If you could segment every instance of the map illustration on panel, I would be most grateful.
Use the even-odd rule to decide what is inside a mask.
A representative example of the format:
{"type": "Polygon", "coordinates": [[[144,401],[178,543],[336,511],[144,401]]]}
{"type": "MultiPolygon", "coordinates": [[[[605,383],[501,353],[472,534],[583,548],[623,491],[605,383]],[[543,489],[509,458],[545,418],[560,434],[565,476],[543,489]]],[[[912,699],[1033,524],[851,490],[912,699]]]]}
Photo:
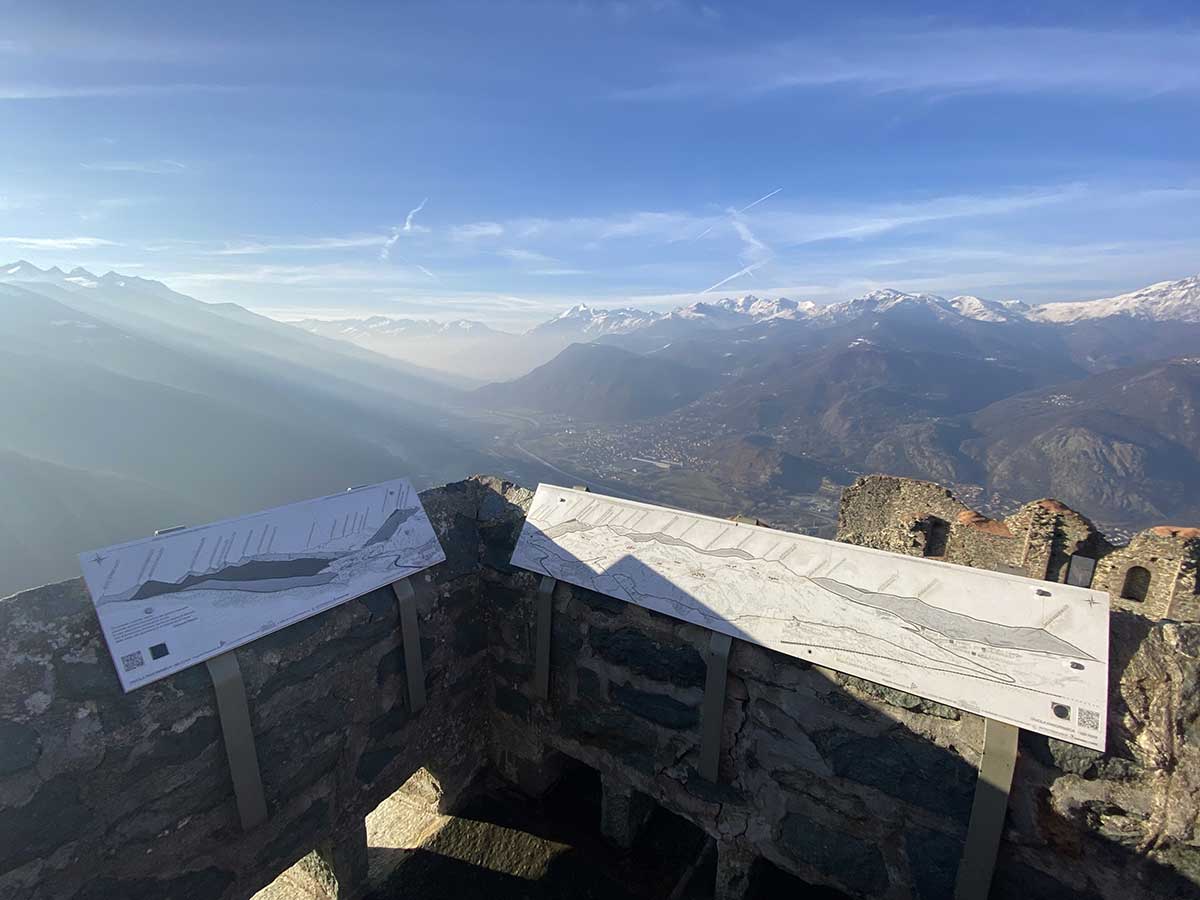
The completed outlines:
{"type": "Polygon", "coordinates": [[[512,564],[836,670],[1047,735],[1103,751],[1105,740],[1108,655],[1109,601],[1103,592],[886,552],[548,485],[539,486],[512,558],[512,564]]]}
{"type": "Polygon", "coordinates": [[[171,674],[443,561],[445,556],[415,490],[406,479],[398,479],[212,524],[174,531],[80,555],[80,565],[125,692],[171,674]]]}

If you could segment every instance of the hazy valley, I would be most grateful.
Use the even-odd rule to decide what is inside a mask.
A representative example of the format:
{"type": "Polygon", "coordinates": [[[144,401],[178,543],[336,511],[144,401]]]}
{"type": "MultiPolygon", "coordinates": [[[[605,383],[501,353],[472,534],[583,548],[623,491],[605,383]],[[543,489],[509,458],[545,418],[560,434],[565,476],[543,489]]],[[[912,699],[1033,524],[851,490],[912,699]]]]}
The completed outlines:
{"type": "MultiPolygon", "coordinates": [[[[882,290],[830,306],[749,296],[696,303],[664,313],[575,307],[522,335],[488,335],[495,357],[547,336],[576,341],[526,375],[482,387],[468,395],[477,405],[528,415],[530,424],[517,449],[575,474],[664,502],[716,509],[748,504],[785,525],[820,530],[840,484],[866,471],[886,471],[949,483],[996,513],[1033,496],[1051,495],[1088,512],[1117,533],[1165,521],[1200,519],[1200,504],[1187,486],[1200,483],[1200,447],[1195,411],[1200,382],[1200,276],[1105,299],[1040,305],[882,290]]],[[[436,367],[456,358],[429,352],[422,361],[436,367]]],[[[541,342],[530,366],[555,346],[541,342]]]]}
{"type": "Polygon", "coordinates": [[[832,306],[748,296],[696,303],[665,313],[577,306],[519,335],[474,322],[371,318],[282,323],[231,304],[202,302],[145,279],[11,264],[0,267],[0,375],[11,412],[0,446],[4,503],[27,514],[6,520],[0,562],[3,593],[74,574],[74,553],[178,524],[194,524],[405,473],[423,487],[480,471],[501,472],[527,482],[588,483],[610,492],[710,512],[738,509],[784,526],[829,535],[841,486],[860,473],[879,470],[944,482],[992,512],[1040,495],[1056,496],[1115,531],[1200,519],[1200,418],[1200,277],[1156,285],[1118,298],[1040,306],[882,290],[832,306]]]}

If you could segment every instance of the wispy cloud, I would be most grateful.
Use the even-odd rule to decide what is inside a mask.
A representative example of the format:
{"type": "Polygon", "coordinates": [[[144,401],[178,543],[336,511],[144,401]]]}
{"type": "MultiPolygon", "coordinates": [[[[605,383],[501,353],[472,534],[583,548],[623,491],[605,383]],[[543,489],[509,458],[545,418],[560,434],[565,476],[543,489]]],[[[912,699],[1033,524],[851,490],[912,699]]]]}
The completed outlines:
{"type": "Polygon", "coordinates": [[[869,29],[835,36],[819,34],[778,42],[727,55],[677,59],[658,82],[617,92],[617,99],[664,101],[706,96],[749,97],[782,90],[842,86],[873,93],[894,91],[1002,93],[1081,92],[1127,97],[1200,90],[1200,32],[1193,29],[1108,31],[1011,27],[905,31],[892,28],[869,29]]]}
{"type": "Polygon", "coordinates": [[[209,251],[212,255],[227,256],[258,255],[284,251],[327,251],[371,247],[386,245],[391,239],[382,235],[354,235],[343,237],[333,237],[293,240],[250,242],[240,244],[228,245],[220,249],[209,251]]]}
{"type": "Polygon", "coordinates": [[[414,225],[414,218],[416,214],[422,211],[429,199],[424,197],[416,207],[410,210],[406,217],[402,230],[405,232],[412,232],[414,225]]]}
{"type": "Polygon", "coordinates": [[[83,250],[111,246],[119,246],[117,242],[95,237],[79,237],[57,238],[0,236],[0,244],[33,250],[83,250]]]}
{"type": "Polygon", "coordinates": [[[403,225],[392,229],[390,236],[385,240],[379,254],[380,261],[387,261],[392,254],[393,248],[403,234],[411,233],[416,230],[427,230],[414,224],[415,215],[422,211],[429,199],[425,197],[417,206],[408,212],[403,225]]]}
{"type": "Polygon", "coordinates": [[[538,252],[517,248],[504,248],[496,251],[498,255],[509,259],[515,262],[546,265],[559,262],[556,258],[538,252]]]}
{"type": "Polygon", "coordinates": [[[343,292],[350,288],[359,289],[376,287],[393,289],[398,285],[424,283],[424,278],[418,280],[415,275],[402,268],[356,265],[334,263],[315,265],[286,265],[272,264],[240,267],[224,270],[176,271],[163,275],[191,288],[227,284],[303,286],[311,290],[325,290],[333,292],[343,292]]]}
{"type": "Polygon", "coordinates": [[[120,161],[81,163],[81,168],[88,171],[122,173],[136,173],[160,175],[180,174],[188,169],[184,163],[172,160],[151,160],[149,161],[120,161]]]}
{"type": "MultiPolygon", "coordinates": [[[[836,239],[865,239],[912,226],[958,219],[1001,217],[1037,208],[1085,200],[1096,192],[1086,184],[1073,183],[1004,193],[973,195],[946,195],[900,203],[887,203],[830,207],[812,212],[783,212],[762,214],[759,220],[785,243],[796,245],[836,239]]],[[[1113,192],[1112,197],[1117,200],[1121,192],[1113,192]]]]}
{"type": "Polygon", "coordinates": [[[469,241],[485,238],[498,237],[505,233],[505,226],[493,221],[483,221],[464,224],[452,228],[450,234],[454,239],[469,241]]]}
{"type": "Polygon", "coordinates": [[[0,101],[29,101],[67,99],[83,99],[113,97],[132,97],[166,95],[182,93],[233,93],[248,90],[248,86],[223,84],[187,83],[100,84],[96,85],[35,83],[0,83],[0,101]]]}

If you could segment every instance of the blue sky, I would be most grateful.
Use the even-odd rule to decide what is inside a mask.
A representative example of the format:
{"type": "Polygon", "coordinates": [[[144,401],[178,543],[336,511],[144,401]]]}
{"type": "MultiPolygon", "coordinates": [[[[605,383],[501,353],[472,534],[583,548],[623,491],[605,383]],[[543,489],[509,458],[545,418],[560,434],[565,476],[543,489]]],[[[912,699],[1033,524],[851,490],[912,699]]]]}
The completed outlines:
{"type": "Polygon", "coordinates": [[[277,4],[8,3],[0,4],[0,257],[153,276],[203,299],[230,300],[279,316],[376,313],[478,319],[513,328],[539,320],[574,302],[663,308],[698,295],[757,293],[832,302],[880,286],[1040,301],[1101,296],[1200,272],[1200,8],[1195,4],[1083,3],[945,4],[602,2],[281,3],[277,4]]]}

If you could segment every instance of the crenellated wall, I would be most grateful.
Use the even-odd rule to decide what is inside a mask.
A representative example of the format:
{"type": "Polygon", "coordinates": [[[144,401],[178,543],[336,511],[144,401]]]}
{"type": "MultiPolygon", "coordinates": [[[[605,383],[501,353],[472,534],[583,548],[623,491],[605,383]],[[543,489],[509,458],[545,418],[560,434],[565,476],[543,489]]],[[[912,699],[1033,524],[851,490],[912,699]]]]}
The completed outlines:
{"type": "MultiPolygon", "coordinates": [[[[566,757],[588,764],[602,775],[604,830],[618,844],[631,841],[651,800],[700,826],[718,842],[718,897],[738,897],[755,857],[853,897],[949,897],[966,829],[984,731],[980,718],[736,641],[730,659],[719,784],[708,783],[697,772],[707,631],[562,583],[554,593],[551,697],[540,701],[531,690],[536,577],[506,565],[531,493],[495,479],[472,479],[421,495],[449,558],[417,584],[429,703],[417,716],[407,712],[394,598],[380,591],[237,650],[245,678],[272,819],[248,835],[240,831],[207,673],[200,667],[124,696],[80,582],[67,582],[0,600],[0,898],[233,898],[247,896],[311,849],[320,849],[350,896],[366,862],[362,818],[421,766],[431,771],[449,808],[481,767],[489,766],[531,794],[545,790],[566,757]]],[[[1184,897],[1200,890],[1200,691],[1200,625],[1152,618],[1120,607],[1113,614],[1111,718],[1106,755],[1024,733],[993,897],[1184,897]]],[[[932,514],[954,524],[965,508],[941,489],[899,487],[861,533],[911,538],[907,496],[933,497],[932,514]]]]}
{"type": "Polygon", "coordinates": [[[1109,592],[1114,606],[1156,620],[1200,621],[1200,528],[1160,526],[1141,531],[1126,546],[1114,546],[1087,518],[1052,498],[1030,502],[1003,520],[992,520],[966,506],[941,485],[902,477],[872,474],[859,479],[842,493],[837,540],[901,553],[936,558],[962,565],[1016,572],[1034,578],[1065,583],[1074,555],[1095,562],[1094,574],[1085,584],[1109,592]],[[1136,567],[1144,570],[1145,592],[1130,591],[1129,572],[1136,567]]]}

